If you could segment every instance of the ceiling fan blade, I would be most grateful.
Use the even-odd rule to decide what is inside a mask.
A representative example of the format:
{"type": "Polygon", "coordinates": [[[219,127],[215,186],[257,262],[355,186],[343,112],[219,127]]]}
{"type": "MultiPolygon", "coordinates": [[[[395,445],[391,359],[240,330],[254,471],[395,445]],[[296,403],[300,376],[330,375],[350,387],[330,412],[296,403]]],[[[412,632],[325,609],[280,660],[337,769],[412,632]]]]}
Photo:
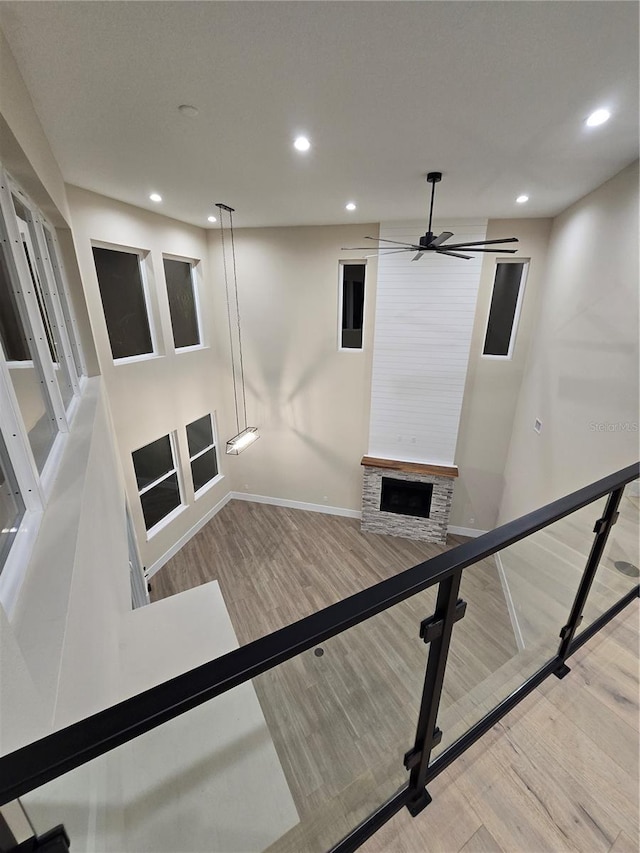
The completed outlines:
{"type": "Polygon", "coordinates": [[[412,262],[418,260],[423,256],[424,252],[420,251],[412,258],[412,262]]]}
{"type": "Polygon", "coordinates": [[[466,255],[455,252],[449,251],[447,247],[446,249],[436,249],[437,254],[447,255],[463,259],[472,259],[471,255],[466,255]]]}
{"type": "MultiPolygon", "coordinates": [[[[503,249],[498,247],[494,248],[474,248],[464,245],[458,245],[453,248],[458,248],[465,251],[474,252],[498,253],[502,254],[507,253],[515,253],[519,250],[513,249],[503,249]]],[[[450,248],[452,247],[446,246],[443,248],[450,248]]]]}
{"type": "Polygon", "coordinates": [[[383,257],[392,254],[411,252],[415,250],[413,248],[403,249],[391,249],[387,251],[383,251],[384,247],[380,247],[379,252],[381,253],[376,253],[368,254],[363,256],[365,259],[373,257],[383,257]]]}
{"type": "Polygon", "coordinates": [[[429,245],[431,247],[437,247],[454,235],[453,232],[444,231],[433,240],[431,242],[429,245]]]}
{"type": "Polygon", "coordinates": [[[518,238],[514,237],[509,238],[486,240],[455,244],[448,245],[447,248],[458,248],[476,246],[481,246],[514,242],[518,242],[518,238]]]}
{"type": "Polygon", "coordinates": [[[389,240],[385,238],[381,238],[371,237],[366,236],[365,239],[374,240],[380,242],[386,242],[404,246],[413,246],[414,244],[407,243],[406,241],[399,241],[389,240]]]}

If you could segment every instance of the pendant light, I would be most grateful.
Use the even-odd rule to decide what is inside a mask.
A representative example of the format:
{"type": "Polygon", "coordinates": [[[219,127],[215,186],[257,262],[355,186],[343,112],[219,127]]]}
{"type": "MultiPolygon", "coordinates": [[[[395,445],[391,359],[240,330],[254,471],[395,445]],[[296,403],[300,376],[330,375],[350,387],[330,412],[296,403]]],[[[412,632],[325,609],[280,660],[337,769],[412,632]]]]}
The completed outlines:
{"type": "Polygon", "coordinates": [[[247,424],[246,398],[238,291],[233,224],[233,216],[234,208],[222,203],[215,203],[220,211],[220,227],[227,307],[229,335],[237,433],[226,442],[226,453],[237,455],[259,438],[258,428],[247,424]],[[224,214],[228,215],[232,267],[233,271],[233,284],[237,325],[237,344],[234,339],[227,259],[227,250],[224,233],[224,214]],[[239,383],[237,377],[235,352],[237,348],[238,355],[239,383]],[[242,422],[245,426],[241,428],[240,410],[242,413],[242,422]],[[240,385],[241,397],[239,394],[238,383],[240,385]]]}

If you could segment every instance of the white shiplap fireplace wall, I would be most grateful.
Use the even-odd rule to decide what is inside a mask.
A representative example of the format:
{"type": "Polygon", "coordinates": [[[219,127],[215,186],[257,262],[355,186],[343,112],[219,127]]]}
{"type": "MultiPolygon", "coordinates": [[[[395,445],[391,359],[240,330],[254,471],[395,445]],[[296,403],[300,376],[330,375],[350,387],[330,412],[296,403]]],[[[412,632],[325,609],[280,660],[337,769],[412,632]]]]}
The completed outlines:
{"type": "MultiPolygon", "coordinates": [[[[418,261],[412,262],[413,253],[387,255],[379,259],[372,383],[369,456],[441,465],[455,465],[455,452],[482,261],[481,253],[469,260],[427,253],[418,261]]],[[[486,234],[486,220],[453,220],[434,223],[435,234],[448,230],[454,233],[451,243],[483,240],[486,234]]],[[[425,230],[425,222],[381,223],[380,238],[414,243],[425,230]]]]}

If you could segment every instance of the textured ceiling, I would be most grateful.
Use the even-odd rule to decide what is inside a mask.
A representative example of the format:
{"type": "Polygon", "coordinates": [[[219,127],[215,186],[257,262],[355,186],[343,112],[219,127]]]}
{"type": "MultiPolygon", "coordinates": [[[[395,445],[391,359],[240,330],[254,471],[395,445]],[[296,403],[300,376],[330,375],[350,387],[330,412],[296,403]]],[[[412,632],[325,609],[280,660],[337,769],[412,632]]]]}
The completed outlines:
{"type": "Polygon", "coordinates": [[[67,182],[202,226],[218,200],[235,206],[237,226],[315,224],[403,219],[426,216],[428,191],[423,175],[431,169],[445,172],[436,203],[438,218],[540,216],[556,214],[638,156],[638,4],[631,2],[21,2],[0,4],[0,22],[11,45],[55,155],[67,182]],[[604,104],[614,115],[606,125],[591,130],[584,127],[586,115],[604,104]],[[301,157],[290,143],[299,132],[312,138],[313,150],[301,157]],[[182,116],[176,107],[194,103],[200,111],[196,119],[182,116]],[[515,205],[515,196],[524,191],[531,199],[528,205],[515,205]],[[158,207],[147,198],[154,189],[164,196],[158,207]],[[353,198],[358,211],[348,214],[343,205],[353,198]]]}

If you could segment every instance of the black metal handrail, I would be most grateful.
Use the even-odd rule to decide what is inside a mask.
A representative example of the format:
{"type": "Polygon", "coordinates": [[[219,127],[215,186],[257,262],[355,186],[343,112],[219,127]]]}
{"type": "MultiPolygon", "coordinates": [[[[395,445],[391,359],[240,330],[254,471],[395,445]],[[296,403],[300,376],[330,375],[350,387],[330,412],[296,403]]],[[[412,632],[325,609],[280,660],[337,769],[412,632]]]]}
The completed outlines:
{"type": "Polygon", "coordinates": [[[636,463],[460,546],[450,550],[283,628],[82,720],[0,758],[0,805],[10,801],[221,694],[418,593],[453,576],[469,566],[559,520],[632,481],[640,477],[640,463],[636,463]]]}

